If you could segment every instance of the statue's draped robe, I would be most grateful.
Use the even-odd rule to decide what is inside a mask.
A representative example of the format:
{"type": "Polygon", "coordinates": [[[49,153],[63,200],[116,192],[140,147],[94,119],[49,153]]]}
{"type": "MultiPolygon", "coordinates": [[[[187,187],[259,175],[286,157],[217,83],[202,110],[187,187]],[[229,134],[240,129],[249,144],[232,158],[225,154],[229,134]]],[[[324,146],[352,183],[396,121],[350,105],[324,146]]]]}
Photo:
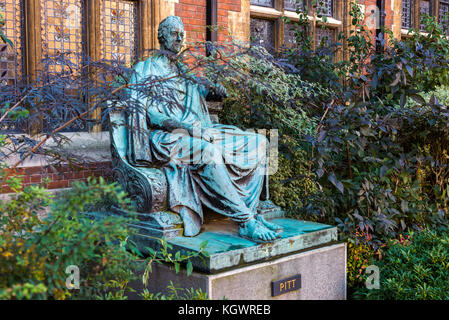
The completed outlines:
{"type": "Polygon", "coordinates": [[[205,102],[207,91],[203,86],[181,77],[176,76],[179,71],[164,55],[155,55],[136,65],[131,83],[138,83],[170,78],[152,86],[153,94],[148,96],[140,90],[130,90],[131,98],[138,100],[143,107],[132,111],[128,114],[129,134],[127,157],[131,165],[159,167],[164,171],[168,182],[168,208],[182,215],[186,235],[196,235],[200,230],[203,219],[203,205],[238,222],[244,222],[254,216],[267,176],[266,149],[267,139],[259,134],[244,131],[232,126],[212,123],[205,102]],[[174,120],[194,126],[200,136],[200,127],[213,129],[214,142],[208,142],[198,137],[192,137],[185,131],[167,132],[162,125],[165,120],[174,120]],[[187,206],[192,212],[180,209],[187,206]]]}

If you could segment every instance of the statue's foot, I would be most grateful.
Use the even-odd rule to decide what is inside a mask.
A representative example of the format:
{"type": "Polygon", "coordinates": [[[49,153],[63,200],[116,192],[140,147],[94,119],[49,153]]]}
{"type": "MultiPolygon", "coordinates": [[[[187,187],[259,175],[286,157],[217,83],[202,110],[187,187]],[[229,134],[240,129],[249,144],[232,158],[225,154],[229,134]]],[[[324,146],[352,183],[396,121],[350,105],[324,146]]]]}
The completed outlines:
{"type": "Polygon", "coordinates": [[[269,229],[278,233],[283,231],[283,228],[280,226],[276,224],[266,221],[265,218],[261,215],[256,215],[255,217],[257,221],[258,221],[263,224],[263,225],[269,229]]]}
{"type": "Polygon", "coordinates": [[[248,239],[248,240],[260,243],[270,242],[280,237],[277,233],[271,230],[266,227],[260,222],[253,218],[248,221],[240,225],[239,230],[239,235],[244,238],[248,239]]]}
{"type": "Polygon", "coordinates": [[[183,235],[187,237],[192,237],[198,235],[201,229],[201,220],[199,216],[197,214],[187,207],[181,207],[178,211],[183,221],[184,227],[184,231],[183,235]]]}

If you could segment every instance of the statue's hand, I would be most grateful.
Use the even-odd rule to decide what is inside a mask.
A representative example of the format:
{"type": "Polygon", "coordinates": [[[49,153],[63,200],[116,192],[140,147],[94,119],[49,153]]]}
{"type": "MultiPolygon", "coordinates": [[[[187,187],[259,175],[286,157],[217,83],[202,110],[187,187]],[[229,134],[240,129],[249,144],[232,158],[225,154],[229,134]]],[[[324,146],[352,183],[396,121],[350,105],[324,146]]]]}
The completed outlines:
{"type": "Polygon", "coordinates": [[[212,142],[213,141],[213,137],[207,132],[209,130],[206,128],[202,128],[199,130],[198,131],[198,127],[192,126],[185,127],[185,128],[191,137],[202,139],[208,142],[212,142]]]}
{"type": "Polygon", "coordinates": [[[201,138],[206,141],[212,143],[216,140],[216,136],[217,138],[220,134],[220,131],[217,130],[212,128],[202,128],[201,131],[202,136],[201,138]]]}
{"type": "Polygon", "coordinates": [[[187,130],[188,134],[192,137],[199,138],[211,143],[214,141],[214,137],[215,137],[220,134],[218,130],[211,128],[204,128],[199,126],[195,126],[189,125],[190,126],[185,126],[183,129],[187,130]]]}

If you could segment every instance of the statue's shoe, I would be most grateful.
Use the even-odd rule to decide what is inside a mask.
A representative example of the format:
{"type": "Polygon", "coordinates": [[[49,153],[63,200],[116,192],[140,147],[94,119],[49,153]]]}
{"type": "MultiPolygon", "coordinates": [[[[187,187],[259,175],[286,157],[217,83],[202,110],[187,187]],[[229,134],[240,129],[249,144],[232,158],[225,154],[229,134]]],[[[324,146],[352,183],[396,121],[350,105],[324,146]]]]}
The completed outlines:
{"type": "Polygon", "coordinates": [[[281,237],[280,235],[269,229],[256,219],[253,219],[239,226],[239,236],[253,242],[260,243],[267,243],[272,242],[281,237]]]}
{"type": "Polygon", "coordinates": [[[283,232],[283,228],[280,226],[276,224],[266,221],[264,217],[260,215],[256,215],[255,217],[257,221],[258,221],[263,224],[263,225],[269,229],[278,233],[283,232]]]}

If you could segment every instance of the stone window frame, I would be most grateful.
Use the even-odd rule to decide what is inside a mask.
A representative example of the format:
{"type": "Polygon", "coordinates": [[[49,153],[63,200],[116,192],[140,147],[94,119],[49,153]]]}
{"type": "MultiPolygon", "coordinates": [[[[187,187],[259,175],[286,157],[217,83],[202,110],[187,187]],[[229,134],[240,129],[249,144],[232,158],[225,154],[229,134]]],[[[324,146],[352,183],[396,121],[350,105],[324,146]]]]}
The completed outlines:
{"type": "MultiPolygon", "coordinates": [[[[264,19],[272,21],[275,23],[274,37],[275,41],[274,46],[276,50],[279,50],[282,46],[284,42],[284,35],[285,21],[281,17],[285,17],[293,21],[299,21],[299,15],[295,12],[284,9],[284,0],[274,0],[274,7],[259,6],[250,4],[250,17],[253,18],[264,19]]],[[[343,0],[333,0],[333,13],[331,17],[328,16],[324,19],[316,15],[316,9],[312,7],[312,0],[305,0],[305,3],[309,10],[308,19],[311,23],[311,29],[314,49],[316,46],[315,39],[316,27],[324,27],[335,30],[332,42],[336,42],[338,33],[343,31],[344,11],[343,0]]]]}

